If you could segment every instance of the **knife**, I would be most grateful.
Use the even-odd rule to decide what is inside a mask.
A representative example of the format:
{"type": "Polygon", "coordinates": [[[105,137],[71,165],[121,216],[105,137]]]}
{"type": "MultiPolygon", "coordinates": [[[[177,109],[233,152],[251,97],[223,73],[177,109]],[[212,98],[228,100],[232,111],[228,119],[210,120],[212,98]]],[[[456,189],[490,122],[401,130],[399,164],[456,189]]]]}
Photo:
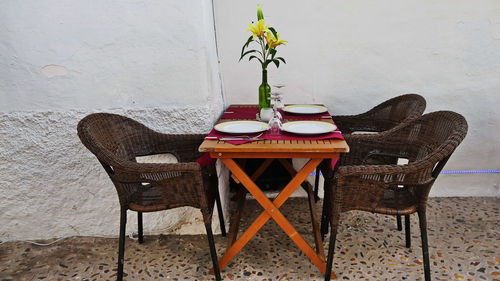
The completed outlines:
{"type": "Polygon", "coordinates": [[[231,137],[227,137],[225,138],[221,138],[218,140],[227,141],[255,141],[262,140],[264,139],[258,138],[243,138],[231,137]]]}

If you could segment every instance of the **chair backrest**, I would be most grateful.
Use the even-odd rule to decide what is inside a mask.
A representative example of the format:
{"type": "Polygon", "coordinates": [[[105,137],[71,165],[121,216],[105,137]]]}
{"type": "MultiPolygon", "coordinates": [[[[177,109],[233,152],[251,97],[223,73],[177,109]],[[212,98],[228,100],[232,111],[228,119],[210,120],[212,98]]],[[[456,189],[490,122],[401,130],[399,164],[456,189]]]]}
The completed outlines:
{"type": "Polygon", "coordinates": [[[147,138],[151,130],[140,123],[129,118],[115,114],[103,113],[94,113],[85,117],[79,122],[77,127],[78,135],[82,142],[98,159],[115,185],[121,205],[127,204],[131,195],[141,189],[141,183],[124,183],[120,181],[127,178],[127,174],[117,169],[120,164],[125,162],[136,161],[135,157],[150,149],[146,147],[148,142],[144,141],[143,138],[147,138]],[[116,180],[118,176],[121,180],[116,180]]]}
{"type": "Polygon", "coordinates": [[[346,116],[345,120],[341,120],[340,128],[346,136],[346,140],[349,144],[351,148],[351,152],[343,156],[341,161],[341,165],[348,165],[361,161],[368,165],[372,164],[384,165],[397,164],[398,159],[389,155],[384,156],[380,155],[375,156],[371,154],[369,159],[357,159],[358,151],[362,156],[364,148],[358,147],[355,143],[351,142],[349,135],[356,131],[382,132],[396,128],[418,118],[422,115],[426,107],[426,102],[424,98],[417,94],[405,94],[388,100],[378,105],[372,109],[362,114],[353,116],[346,116]]]}
{"type": "Polygon", "coordinates": [[[403,94],[405,95],[398,96],[388,100],[376,106],[364,114],[362,114],[373,120],[378,131],[386,131],[404,122],[407,122],[416,119],[422,115],[426,107],[426,102],[424,98],[417,94],[403,94]]]}
{"type": "Polygon", "coordinates": [[[465,137],[467,133],[468,127],[467,123],[464,117],[457,113],[449,111],[439,111],[426,114],[415,120],[399,127],[398,129],[387,132],[383,138],[388,143],[386,152],[390,154],[392,153],[402,158],[407,158],[415,171],[405,174],[404,181],[408,183],[414,183],[417,187],[415,191],[422,202],[426,201],[433,183],[452,154],[465,137]]]}
{"type": "Polygon", "coordinates": [[[197,163],[187,163],[199,153],[195,149],[203,139],[193,135],[171,135],[161,134],[150,129],[141,123],[120,115],[104,113],[95,113],[87,116],[80,121],[77,128],[79,136],[82,142],[98,159],[116,187],[121,206],[133,206],[137,210],[147,211],[173,208],[181,206],[192,206],[203,210],[208,208],[207,195],[204,176],[208,182],[211,170],[207,169],[205,174],[201,172],[197,163]],[[151,155],[159,153],[169,153],[175,156],[182,163],[162,164],[135,163],[137,156],[151,155]]]}
{"type": "Polygon", "coordinates": [[[120,115],[107,113],[95,113],[87,116],[80,121],[77,128],[79,137],[84,145],[100,160],[105,162],[109,165],[113,165],[122,161],[135,161],[135,157],[148,148],[143,146],[149,142],[142,141],[151,130],[137,121],[131,119],[120,115]]]}
{"type": "Polygon", "coordinates": [[[383,138],[389,141],[388,147],[395,149],[394,153],[397,155],[403,155],[408,159],[410,163],[423,160],[440,161],[450,156],[466,135],[468,127],[467,123],[464,117],[457,113],[449,111],[439,111],[426,114],[411,122],[407,123],[392,131],[387,132],[383,138]]]}

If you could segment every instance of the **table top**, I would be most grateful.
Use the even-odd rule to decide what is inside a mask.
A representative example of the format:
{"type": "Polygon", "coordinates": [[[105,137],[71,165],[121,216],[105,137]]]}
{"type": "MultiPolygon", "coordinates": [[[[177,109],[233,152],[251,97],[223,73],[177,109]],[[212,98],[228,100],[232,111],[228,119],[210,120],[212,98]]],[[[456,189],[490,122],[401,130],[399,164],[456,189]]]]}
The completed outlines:
{"type": "MultiPolygon", "coordinates": [[[[348,152],[349,148],[345,140],[333,139],[327,139],[325,140],[263,140],[251,142],[243,144],[235,145],[218,140],[205,140],[199,147],[199,152],[210,152],[212,157],[223,158],[229,154],[233,157],[252,158],[268,158],[263,156],[267,153],[272,153],[274,157],[284,156],[282,158],[293,158],[297,157],[312,158],[316,156],[320,158],[337,157],[340,152],[348,152]],[[294,155],[296,157],[290,157],[294,155]]],[[[332,119],[318,119],[318,121],[333,123],[332,119]]],[[[231,121],[233,119],[221,119],[216,123],[231,121]]],[[[250,106],[248,105],[240,105],[243,106],[250,106]]]]}

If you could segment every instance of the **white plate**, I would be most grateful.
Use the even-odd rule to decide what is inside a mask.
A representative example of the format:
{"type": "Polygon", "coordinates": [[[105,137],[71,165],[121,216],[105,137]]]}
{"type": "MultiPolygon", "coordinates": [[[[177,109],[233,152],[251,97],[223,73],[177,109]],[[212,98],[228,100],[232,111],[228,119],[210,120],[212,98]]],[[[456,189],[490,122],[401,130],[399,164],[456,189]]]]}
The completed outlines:
{"type": "Polygon", "coordinates": [[[231,121],[227,122],[220,123],[214,126],[214,129],[218,131],[223,133],[234,134],[247,134],[256,133],[268,130],[269,128],[268,124],[263,122],[253,121],[231,121]]]}
{"type": "Polygon", "coordinates": [[[338,128],[332,124],[327,122],[315,121],[295,121],[293,122],[288,122],[282,125],[282,130],[288,132],[296,134],[307,135],[312,135],[323,134],[331,132],[336,130],[338,128]]]}
{"type": "Polygon", "coordinates": [[[289,105],[284,107],[283,110],[286,112],[296,114],[318,114],[322,113],[327,112],[328,109],[324,106],[316,105],[299,104],[295,105],[289,105]]]}

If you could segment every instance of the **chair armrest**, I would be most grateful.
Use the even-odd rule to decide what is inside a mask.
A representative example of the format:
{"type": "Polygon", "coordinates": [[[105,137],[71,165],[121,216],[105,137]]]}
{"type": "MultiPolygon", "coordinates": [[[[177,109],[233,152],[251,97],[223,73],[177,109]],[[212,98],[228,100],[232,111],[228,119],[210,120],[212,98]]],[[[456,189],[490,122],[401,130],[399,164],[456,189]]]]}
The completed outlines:
{"type": "Polygon", "coordinates": [[[351,165],[374,164],[395,164],[398,162],[390,162],[392,163],[384,162],[376,163],[371,162],[371,163],[366,162],[370,155],[381,152],[382,148],[386,147],[387,143],[380,139],[380,134],[353,134],[351,135],[344,135],[345,139],[350,148],[350,152],[341,155],[341,165],[351,165]]]}
{"type": "Polygon", "coordinates": [[[204,209],[208,208],[215,193],[214,188],[218,187],[209,181],[217,176],[209,169],[204,169],[197,162],[181,163],[137,163],[130,160],[115,167],[115,173],[110,176],[112,180],[121,184],[137,184],[142,185],[145,189],[154,188],[160,193],[165,202],[177,204],[183,204],[204,209]]]}
{"type": "Polygon", "coordinates": [[[346,166],[339,167],[338,172],[339,177],[364,176],[383,175],[387,175],[404,174],[409,172],[408,165],[350,165],[346,166]]]}
{"type": "Polygon", "coordinates": [[[350,134],[355,131],[357,130],[357,119],[359,119],[359,115],[339,115],[335,116],[332,116],[332,119],[337,126],[342,132],[344,134],[350,134]]]}
{"type": "Polygon", "coordinates": [[[397,164],[398,158],[413,160],[418,153],[418,149],[423,145],[417,141],[413,141],[406,138],[401,138],[397,132],[401,126],[405,126],[403,124],[390,130],[375,134],[354,134],[345,136],[345,139],[350,148],[350,152],[341,156],[341,165],[372,165],[397,164]]]}
{"type": "Polygon", "coordinates": [[[197,172],[201,172],[201,167],[198,163],[194,162],[182,163],[138,163],[131,161],[122,162],[122,165],[118,166],[117,165],[117,169],[122,171],[126,173],[135,174],[153,173],[176,172],[190,172],[192,173],[197,172]]]}
{"type": "Polygon", "coordinates": [[[335,122],[342,132],[347,134],[351,134],[358,131],[371,132],[382,132],[390,129],[402,123],[402,122],[393,121],[384,119],[376,118],[375,112],[370,111],[356,115],[336,116],[332,117],[333,121],[335,122]]]}
{"type": "Polygon", "coordinates": [[[159,185],[169,180],[170,179],[182,176],[186,176],[195,179],[201,183],[201,166],[197,163],[138,163],[131,161],[123,161],[116,164],[111,172],[110,176],[113,181],[124,184],[131,183],[143,184],[147,183],[155,185],[159,185]]]}
{"type": "Polygon", "coordinates": [[[432,171],[434,165],[429,165],[425,159],[408,164],[402,165],[360,165],[342,166],[338,168],[337,176],[339,185],[343,184],[354,179],[360,179],[380,182],[387,188],[396,185],[418,185],[425,184],[433,180],[432,171]]]}
{"type": "Polygon", "coordinates": [[[148,142],[145,146],[145,149],[136,152],[136,156],[143,156],[157,154],[170,153],[176,156],[179,162],[193,162],[203,154],[198,151],[198,148],[204,140],[205,134],[179,134],[175,135],[158,133],[154,131],[149,131],[148,142]]]}

